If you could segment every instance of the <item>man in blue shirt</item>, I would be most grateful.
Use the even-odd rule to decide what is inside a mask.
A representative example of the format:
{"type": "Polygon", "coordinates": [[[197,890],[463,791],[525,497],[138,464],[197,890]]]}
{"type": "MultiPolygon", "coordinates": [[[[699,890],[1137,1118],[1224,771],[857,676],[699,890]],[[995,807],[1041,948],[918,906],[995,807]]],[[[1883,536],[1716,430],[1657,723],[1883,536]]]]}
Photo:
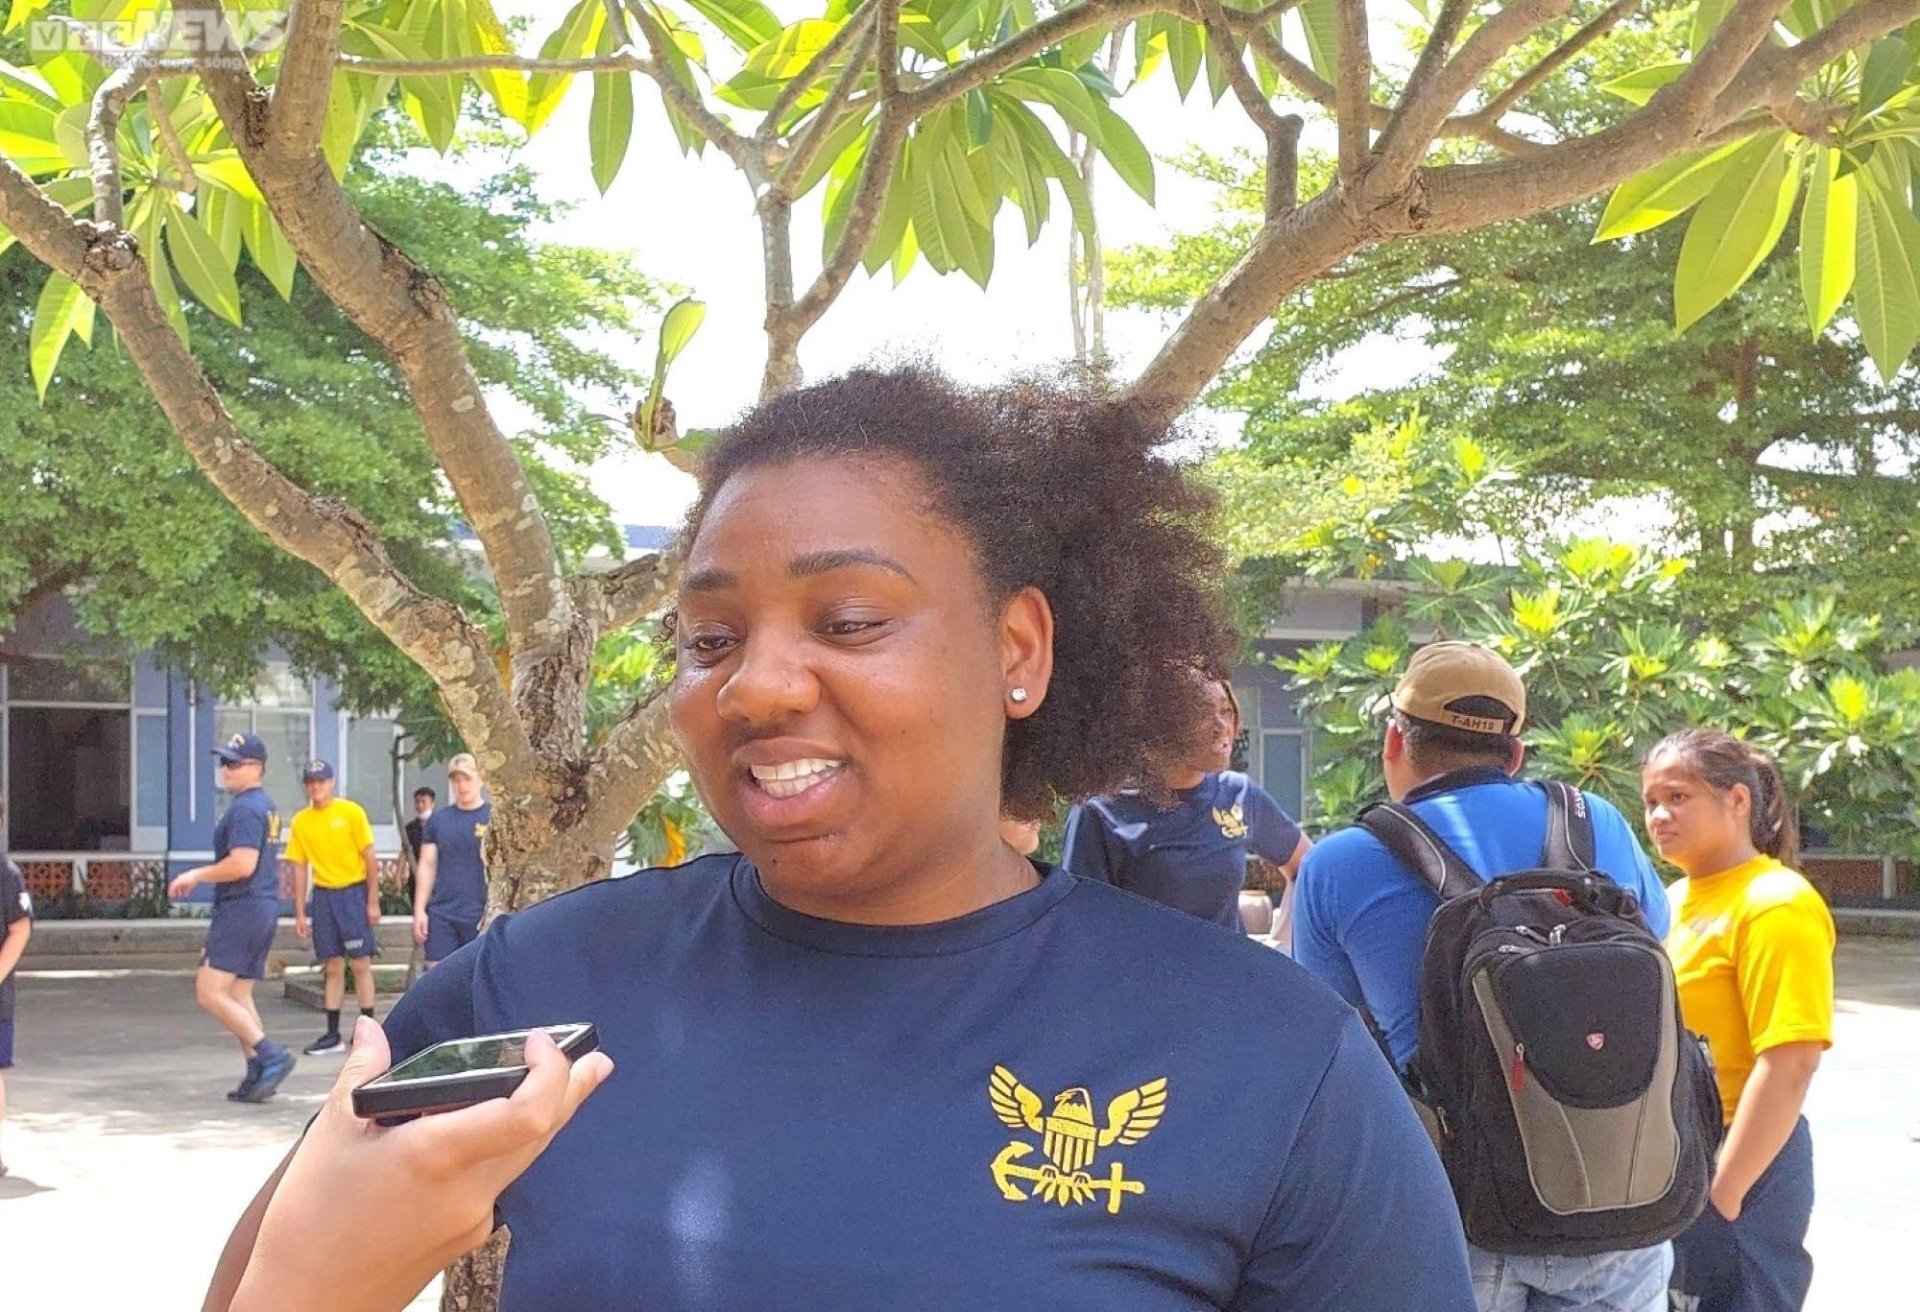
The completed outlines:
{"type": "MultiPolygon", "coordinates": [[[[1418,651],[1391,696],[1381,757],[1388,795],[1408,805],[1483,878],[1537,867],[1546,837],[1547,805],[1545,790],[1515,778],[1523,762],[1524,685],[1498,654],[1473,644],[1442,641],[1418,651]]],[[[1397,1067],[1406,1068],[1417,1048],[1420,960],[1438,897],[1366,830],[1353,826],[1330,835],[1309,851],[1297,882],[1295,960],[1375,1018],[1397,1067]]],[[[1470,1247],[1477,1298],[1484,1312],[1602,1305],[1628,1312],[1665,1310],[1670,1247],[1655,1248],[1575,1259],[1496,1255],[1470,1247]]],[[[1639,897],[1651,932],[1663,938],[1671,920],[1668,899],[1651,863],[1619,811],[1589,794],[1598,868],[1639,897]]]]}
{"type": "Polygon", "coordinates": [[[469,753],[459,753],[447,765],[453,805],[433,811],[425,820],[414,890],[414,936],[424,947],[424,964],[428,969],[477,936],[487,899],[484,841],[490,818],[490,803],[485,797],[477,759],[469,753]]]}
{"type": "Polygon", "coordinates": [[[188,870],[170,882],[170,896],[184,899],[201,883],[214,885],[214,910],[195,987],[197,1004],[236,1037],[246,1058],[246,1076],[228,1096],[237,1101],[265,1102],[296,1064],[292,1054],[268,1038],[253,998],[254,984],[262,978],[279,919],[278,848],[282,821],[262,785],[267,749],[257,734],[235,734],[225,746],[215,749],[221,785],[231,799],[214,832],[214,863],[188,870]]]}

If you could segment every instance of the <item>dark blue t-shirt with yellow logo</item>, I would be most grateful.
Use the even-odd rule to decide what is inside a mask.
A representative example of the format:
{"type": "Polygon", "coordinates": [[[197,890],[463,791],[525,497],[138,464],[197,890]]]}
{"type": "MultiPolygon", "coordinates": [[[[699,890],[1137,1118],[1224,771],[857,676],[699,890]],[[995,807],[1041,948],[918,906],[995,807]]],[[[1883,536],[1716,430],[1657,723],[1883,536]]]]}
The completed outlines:
{"type": "Polygon", "coordinates": [[[214,884],[216,903],[244,897],[279,898],[278,866],[281,820],[270,797],[263,788],[255,787],[232,795],[228,807],[216,824],[212,849],[217,863],[236,848],[255,848],[259,854],[254,870],[248,878],[214,884]]]}
{"type": "Polygon", "coordinates": [[[1067,822],[1062,862],[1072,873],[1109,883],[1228,928],[1241,930],[1237,896],[1245,885],[1248,852],[1276,864],[1285,864],[1302,838],[1300,829],[1271,796],[1238,771],[1209,774],[1196,788],[1175,792],[1173,806],[1163,810],[1142,795],[1128,793],[1091,799],[1073,809],[1067,822]]]}
{"type": "Polygon", "coordinates": [[[483,802],[471,811],[454,805],[436,809],[425,822],[422,832],[422,844],[434,844],[437,850],[434,882],[428,911],[477,923],[485,910],[487,893],[483,846],[491,811],[490,802],[483,802]]]}
{"type": "Polygon", "coordinates": [[[959,919],[916,927],[859,926],[807,917],[772,902],[746,859],[731,853],[582,888],[506,917],[419,980],[388,1021],[396,1060],[440,1039],[579,1020],[592,1021],[617,1071],[499,1202],[512,1234],[503,1305],[517,1312],[574,1308],[922,1310],[1028,1307],[1090,1312],[1231,1309],[1253,1312],[1472,1312],[1464,1242],[1438,1159],[1355,1014],[1278,953],[1056,869],[1034,889],[959,919]]]}

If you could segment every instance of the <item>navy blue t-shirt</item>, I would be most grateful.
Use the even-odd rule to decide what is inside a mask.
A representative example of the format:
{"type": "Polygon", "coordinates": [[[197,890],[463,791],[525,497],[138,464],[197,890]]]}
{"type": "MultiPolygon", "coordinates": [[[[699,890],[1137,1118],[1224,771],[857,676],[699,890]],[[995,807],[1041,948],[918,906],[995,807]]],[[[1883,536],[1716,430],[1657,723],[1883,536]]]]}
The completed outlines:
{"type": "Polygon", "coordinates": [[[491,812],[490,802],[483,801],[477,808],[466,810],[454,805],[436,809],[422,827],[422,843],[435,845],[437,850],[434,884],[427,909],[434,913],[477,922],[484,913],[487,895],[483,843],[491,812]]]}
{"type": "Polygon", "coordinates": [[[956,920],[915,927],[865,927],[802,916],[771,901],[744,857],[720,855],[581,888],[497,921],[413,986],[388,1021],[396,1060],[441,1039],[568,1021],[592,1021],[617,1070],[498,1204],[513,1235],[502,1306],[513,1312],[619,1306],[670,1312],[713,1309],[957,1309],[1042,1307],[1061,1312],[1233,1309],[1248,1312],[1472,1312],[1460,1222],[1434,1152],[1355,1014],[1276,952],[1055,869],[1036,888],[956,920]]]}
{"type": "Polygon", "coordinates": [[[1163,811],[1138,793],[1095,798],[1073,808],[1067,823],[1061,863],[1075,874],[1112,884],[1231,929],[1242,929],[1237,897],[1245,885],[1248,852],[1280,865],[1290,859],[1302,835],[1298,826],[1269,794],[1240,772],[1221,772],[1209,775],[1196,788],[1175,792],[1175,805],[1163,811]]]}
{"type": "MultiPolygon", "coordinates": [[[[1293,958],[1356,1006],[1366,1006],[1384,1032],[1396,1064],[1408,1064],[1417,1049],[1420,963],[1429,923],[1440,902],[1437,896],[1367,831],[1354,826],[1321,839],[1306,856],[1296,884],[1293,958]]],[[[1547,822],[1546,791],[1537,785],[1512,779],[1496,767],[1448,775],[1408,794],[1410,807],[1480,875],[1488,877],[1537,867],[1542,856],[1547,822]]],[[[1594,831],[1597,868],[1637,895],[1652,933],[1663,939],[1672,918],[1663,885],[1621,813],[1606,801],[1587,794],[1594,831]]]]}
{"type": "Polygon", "coordinates": [[[244,897],[279,898],[278,853],[282,822],[270,797],[263,788],[255,787],[232,795],[227,809],[216,824],[213,843],[215,861],[223,860],[235,848],[253,848],[258,850],[258,859],[254,870],[248,878],[214,884],[216,903],[244,897]]]}

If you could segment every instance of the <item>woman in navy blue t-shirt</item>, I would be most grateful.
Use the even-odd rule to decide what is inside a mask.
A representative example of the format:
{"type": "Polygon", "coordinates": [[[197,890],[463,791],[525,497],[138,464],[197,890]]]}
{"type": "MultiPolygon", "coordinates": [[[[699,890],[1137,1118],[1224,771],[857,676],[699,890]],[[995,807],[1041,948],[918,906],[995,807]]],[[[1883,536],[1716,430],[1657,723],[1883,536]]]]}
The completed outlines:
{"type": "MultiPolygon", "coordinates": [[[[1157,800],[1137,790],[1093,798],[1074,808],[1068,819],[1062,864],[1084,878],[1102,880],[1230,929],[1240,930],[1239,895],[1246,883],[1250,853],[1278,871],[1289,886],[1310,843],[1276,801],[1247,776],[1227,769],[1241,725],[1237,705],[1226,682],[1195,673],[1206,700],[1206,713],[1189,756],[1162,777],[1168,797],[1157,800]]],[[[1282,924],[1276,927],[1276,938],[1285,932],[1284,899],[1282,924]]]]}
{"type": "Polygon", "coordinates": [[[1056,798],[1112,789],[1137,767],[1176,768],[1205,701],[1198,686],[1167,689],[1161,672],[1194,655],[1220,661],[1232,642],[1211,586],[1220,562],[1202,534],[1207,502],[1155,453],[1168,434],[1139,415],[1039,381],[975,394],[922,371],[858,373],[768,402],[713,446],[685,533],[668,712],[699,795],[740,851],[577,889],[495,921],[408,991],[382,1030],[363,1020],[345,1073],[278,1182],[249,1214],[228,1251],[247,1262],[231,1307],[396,1309],[501,1220],[511,1229],[501,1306],[534,1309],[1126,1309],[1130,1312],[1468,1312],[1473,1306],[1461,1233],[1438,1159],[1354,1013],[1278,955],[1111,888],[1027,861],[1002,835],[1001,818],[1045,816],[1056,798]],[[351,1087],[438,1040],[579,1019],[596,1025],[603,1048],[570,1067],[546,1041],[528,1042],[528,1076],[514,1096],[384,1129],[351,1116],[351,1087]]]}

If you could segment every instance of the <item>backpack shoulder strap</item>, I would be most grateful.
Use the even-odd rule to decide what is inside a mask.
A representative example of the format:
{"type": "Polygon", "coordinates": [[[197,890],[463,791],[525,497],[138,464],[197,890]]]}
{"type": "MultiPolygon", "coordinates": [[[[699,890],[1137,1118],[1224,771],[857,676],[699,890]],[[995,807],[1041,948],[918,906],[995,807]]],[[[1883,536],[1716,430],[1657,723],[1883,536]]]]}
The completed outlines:
{"type": "Polygon", "coordinates": [[[1549,780],[1543,783],[1548,803],[1546,836],[1541,863],[1544,869],[1564,871],[1591,872],[1595,869],[1596,849],[1590,804],[1580,791],[1560,781],[1549,780]]]}
{"type": "Polygon", "coordinates": [[[1384,802],[1365,807],[1357,817],[1356,823],[1371,833],[1399,860],[1411,870],[1433,891],[1444,900],[1472,894],[1486,882],[1411,809],[1398,803],[1384,802]]]}

